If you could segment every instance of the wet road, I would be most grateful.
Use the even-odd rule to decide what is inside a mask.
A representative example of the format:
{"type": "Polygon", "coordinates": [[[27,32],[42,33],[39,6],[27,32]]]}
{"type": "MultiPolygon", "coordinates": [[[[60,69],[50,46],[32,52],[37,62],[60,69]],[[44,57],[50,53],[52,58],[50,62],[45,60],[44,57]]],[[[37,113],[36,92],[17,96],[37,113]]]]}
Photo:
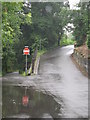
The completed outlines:
{"type": "Polygon", "coordinates": [[[70,57],[70,56],[73,51],[73,46],[67,46],[65,47],[56,49],[43,56],[42,55],[41,61],[39,74],[43,74],[48,77],[47,78],[45,81],[47,81],[47,85],[49,90],[54,92],[51,92],[55,94],[59,102],[59,97],[61,97],[63,99],[64,103],[63,116],[71,118],[70,117],[74,118],[81,117],[87,117],[88,115],[88,78],[82,75],[82,74],[76,67],[73,63],[70,57]],[[51,84],[48,84],[48,82],[49,80],[51,84]]]}
{"type": "Polygon", "coordinates": [[[37,117],[44,118],[42,117],[57,118],[88,118],[88,79],[84,76],[82,74],[76,67],[73,63],[70,57],[70,56],[73,51],[73,46],[66,46],[66,47],[54,49],[54,50],[49,52],[42,56],[40,62],[39,75],[33,76],[22,77],[16,73],[10,74],[3,78],[3,117],[22,117],[26,118],[33,117],[37,117]],[[26,88],[27,88],[27,96],[29,96],[29,102],[27,106],[28,107],[22,106],[22,97],[24,96],[26,88]],[[8,113],[8,108],[9,110],[11,105],[14,109],[15,110],[8,113]],[[7,101],[11,101],[12,102],[7,102],[7,101]],[[23,112],[21,111],[24,110],[23,112]]]}

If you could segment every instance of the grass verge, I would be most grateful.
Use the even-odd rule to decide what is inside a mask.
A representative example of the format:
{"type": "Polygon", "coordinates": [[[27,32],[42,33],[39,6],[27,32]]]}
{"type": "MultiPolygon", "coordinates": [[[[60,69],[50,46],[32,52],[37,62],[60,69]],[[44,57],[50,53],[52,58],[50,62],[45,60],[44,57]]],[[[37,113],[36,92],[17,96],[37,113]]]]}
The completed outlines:
{"type": "Polygon", "coordinates": [[[46,50],[40,50],[42,51],[38,51],[37,56],[38,57],[39,57],[48,51],[46,50]]]}

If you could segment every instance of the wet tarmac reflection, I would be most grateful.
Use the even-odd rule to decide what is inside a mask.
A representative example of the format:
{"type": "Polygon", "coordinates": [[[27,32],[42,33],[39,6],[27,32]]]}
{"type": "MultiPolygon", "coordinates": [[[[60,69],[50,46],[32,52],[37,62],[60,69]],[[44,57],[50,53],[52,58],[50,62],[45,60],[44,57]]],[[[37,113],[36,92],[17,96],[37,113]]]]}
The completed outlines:
{"type": "Polygon", "coordinates": [[[3,86],[3,90],[2,88],[3,93],[2,96],[3,100],[3,104],[2,108],[3,118],[60,118],[61,116],[61,105],[56,102],[53,97],[46,94],[44,94],[41,92],[39,92],[30,87],[30,88],[25,87],[9,86],[3,86]],[[23,101],[24,103],[26,99],[26,104],[23,103],[23,101]],[[26,98],[23,97],[27,96],[26,97],[26,98]]]}

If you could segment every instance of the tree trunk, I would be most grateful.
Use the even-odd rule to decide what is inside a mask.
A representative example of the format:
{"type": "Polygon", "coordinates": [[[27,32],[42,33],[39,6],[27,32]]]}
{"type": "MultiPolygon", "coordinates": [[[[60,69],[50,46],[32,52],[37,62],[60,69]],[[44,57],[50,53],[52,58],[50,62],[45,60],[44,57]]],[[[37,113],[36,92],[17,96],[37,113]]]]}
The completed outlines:
{"type": "Polygon", "coordinates": [[[60,46],[60,40],[58,38],[58,46],[60,46]]]}
{"type": "Polygon", "coordinates": [[[58,42],[58,46],[60,46],[60,41],[61,37],[59,35],[58,42]]]}

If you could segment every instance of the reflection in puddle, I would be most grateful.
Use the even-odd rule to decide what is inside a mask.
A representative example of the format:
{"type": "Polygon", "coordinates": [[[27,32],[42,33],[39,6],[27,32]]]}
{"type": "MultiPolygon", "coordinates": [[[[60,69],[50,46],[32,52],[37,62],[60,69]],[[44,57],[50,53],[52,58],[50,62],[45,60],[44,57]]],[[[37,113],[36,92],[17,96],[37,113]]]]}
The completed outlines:
{"type": "MultiPolygon", "coordinates": [[[[20,118],[46,118],[44,117],[49,118],[57,118],[61,117],[61,113],[60,108],[61,110],[61,105],[56,102],[53,97],[42,93],[42,92],[35,91],[34,89],[30,87],[31,88],[23,87],[7,86],[3,86],[3,118],[15,118],[13,117],[20,118]],[[23,102],[23,98],[24,96],[28,97],[26,99],[28,98],[27,105],[24,105],[23,102]]],[[[24,101],[25,103],[25,100],[24,101]]]]}

